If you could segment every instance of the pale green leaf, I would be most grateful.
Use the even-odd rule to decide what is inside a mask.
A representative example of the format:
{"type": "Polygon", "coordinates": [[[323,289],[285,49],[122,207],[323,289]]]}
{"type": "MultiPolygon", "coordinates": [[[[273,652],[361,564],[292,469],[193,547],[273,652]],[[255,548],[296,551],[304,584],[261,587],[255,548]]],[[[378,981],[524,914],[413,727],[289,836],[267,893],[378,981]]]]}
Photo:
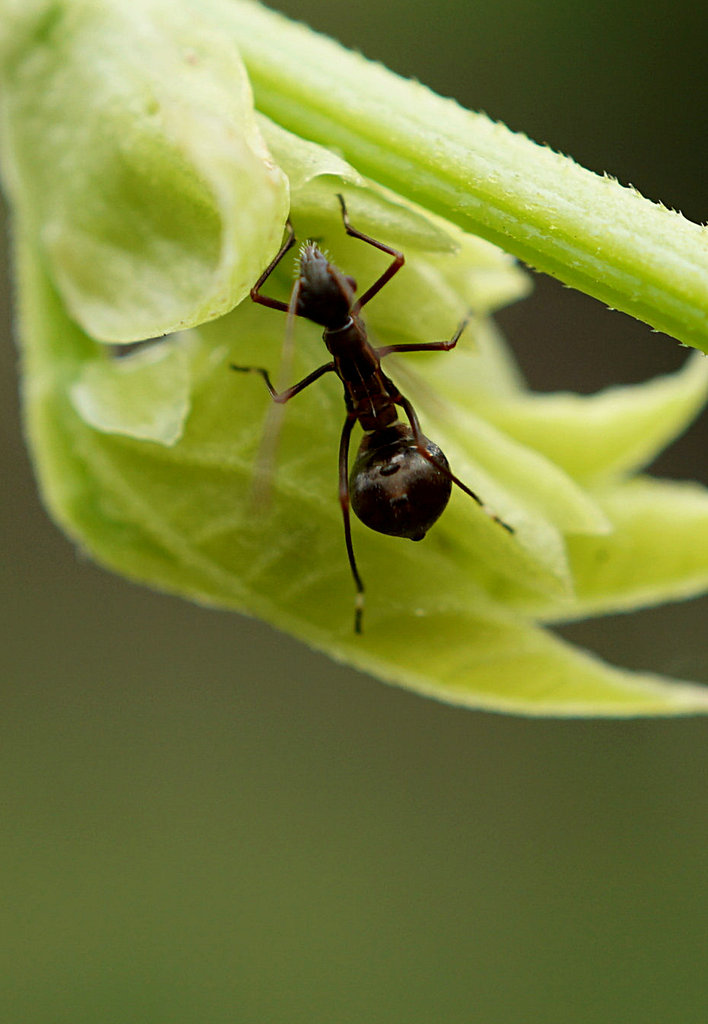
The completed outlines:
{"type": "Polygon", "coordinates": [[[190,364],[186,347],[177,339],[172,339],[159,346],[148,347],[120,360],[101,351],[94,360],[86,362],[70,391],[71,399],[78,413],[87,424],[102,432],[122,434],[141,440],[149,440],[168,445],[174,444],[181,435],[190,404],[191,381],[190,364]]]}
{"type": "Polygon", "coordinates": [[[708,589],[708,490],[696,484],[639,477],[597,496],[614,528],[612,532],[602,537],[569,537],[568,550],[575,586],[575,598],[568,610],[558,607],[543,615],[550,618],[578,618],[594,614],[628,610],[666,600],[675,600],[695,596],[708,589]]]}
{"type": "Polygon", "coordinates": [[[348,644],[346,660],[387,680],[454,704],[534,715],[576,716],[581,715],[627,716],[640,715],[675,715],[708,712],[708,688],[652,674],[620,670],[534,626],[475,613],[474,609],[447,609],[401,631],[399,621],[392,621],[385,639],[376,638],[365,654],[348,644]],[[437,639],[434,645],[427,639],[432,634],[437,639]]]}
{"type": "Polygon", "coordinates": [[[38,236],[56,282],[73,316],[90,334],[103,340],[126,341],[161,334],[220,315],[241,299],[279,243],[288,203],[287,181],[271,160],[256,126],[249,83],[236,50],[213,26],[179,4],[146,3],[137,5],[75,0],[27,15],[23,45],[4,57],[2,100],[2,149],[8,188],[29,229],[38,236]]]}
{"type": "Polygon", "coordinates": [[[580,481],[590,486],[637,469],[650,461],[695,418],[708,397],[708,358],[697,352],[686,361],[681,370],[637,385],[615,386],[590,396],[569,393],[533,394],[529,392],[481,397],[485,416],[503,430],[540,451],[580,481]]]}

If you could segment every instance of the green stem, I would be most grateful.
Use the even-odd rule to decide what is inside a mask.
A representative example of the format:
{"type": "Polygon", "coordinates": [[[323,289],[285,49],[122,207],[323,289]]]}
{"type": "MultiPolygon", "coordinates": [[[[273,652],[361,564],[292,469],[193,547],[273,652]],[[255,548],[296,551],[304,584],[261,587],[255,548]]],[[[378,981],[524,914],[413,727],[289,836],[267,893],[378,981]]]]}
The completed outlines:
{"type": "Polygon", "coordinates": [[[581,168],[572,161],[481,115],[464,109],[313,32],[247,0],[236,0],[228,6],[226,30],[233,32],[249,71],[258,109],[289,130],[337,150],[365,174],[497,244],[534,267],[704,351],[708,351],[708,231],[676,213],[643,198],[635,190],[581,168]]]}

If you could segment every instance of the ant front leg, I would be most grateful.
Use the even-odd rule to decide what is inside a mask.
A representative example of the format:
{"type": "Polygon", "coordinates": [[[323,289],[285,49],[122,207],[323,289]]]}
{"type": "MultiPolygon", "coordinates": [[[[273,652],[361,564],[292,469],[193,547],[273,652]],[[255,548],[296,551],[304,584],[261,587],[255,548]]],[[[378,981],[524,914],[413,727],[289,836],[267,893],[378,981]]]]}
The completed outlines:
{"type": "Polygon", "coordinates": [[[406,261],[403,253],[359,231],[351,225],[343,196],[339,193],[337,197],[341,207],[343,222],[346,233],[352,237],[359,239],[393,257],[393,262],[384,272],[365,292],[358,300],[352,308],[352,314],[354,315],[377,294],[400,269],[406,261]]]}
{"type": "Polygon", "coordinates": [[[289,303],[261,295],[260,289],[290,249],[295,244],[295,237],[294,228],[288,218],[287,225],[288,236],[282,247],[251,289],[250,294],[252,300],[257,303],[287,313],[289,310],[289,303]]]}
{"type": "Polygon", "coordinates": [[[364,605],[364,586],[359,574],[354,553],[351,532],[349,478],[348,461],[350,437],[356,418],[352,413],[348,413],[341,435],[339,454],[339,499],[343,517],[345,541],[349,562],[356,589],[354,629],[357,634],[361,634],[364,605]]]}

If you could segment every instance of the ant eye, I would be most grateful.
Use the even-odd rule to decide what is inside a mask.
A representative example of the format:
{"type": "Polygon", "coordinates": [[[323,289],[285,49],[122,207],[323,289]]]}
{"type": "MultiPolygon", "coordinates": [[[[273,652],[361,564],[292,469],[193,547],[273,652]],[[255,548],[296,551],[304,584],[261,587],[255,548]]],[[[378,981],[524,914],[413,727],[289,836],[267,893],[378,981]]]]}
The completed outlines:
{"type": "Polygon", "coordinates": [[[345,275],[345,279],[353,292],[357,292],[357,283],[355,279],[349,275],[345,275]]]}

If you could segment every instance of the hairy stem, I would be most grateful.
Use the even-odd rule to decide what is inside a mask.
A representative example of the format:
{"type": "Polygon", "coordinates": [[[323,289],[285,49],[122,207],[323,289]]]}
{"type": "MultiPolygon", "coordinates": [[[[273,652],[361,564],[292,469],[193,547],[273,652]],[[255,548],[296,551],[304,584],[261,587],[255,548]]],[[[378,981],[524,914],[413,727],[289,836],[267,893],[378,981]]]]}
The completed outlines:
{"type": "Polygon", "coordinates": [[[644,199],[633,189],[579,167],[572,160],[539,145],[480,114],[473,113],[305,28],[257,5],[243,0],[229,4],[226,30],[234,33],[249,71],[258,108],[289,130],[339,151],[367,175],[499,245],[529,264],[691,345],[708,351],[708,232],[677,213],[644,199]]]}

